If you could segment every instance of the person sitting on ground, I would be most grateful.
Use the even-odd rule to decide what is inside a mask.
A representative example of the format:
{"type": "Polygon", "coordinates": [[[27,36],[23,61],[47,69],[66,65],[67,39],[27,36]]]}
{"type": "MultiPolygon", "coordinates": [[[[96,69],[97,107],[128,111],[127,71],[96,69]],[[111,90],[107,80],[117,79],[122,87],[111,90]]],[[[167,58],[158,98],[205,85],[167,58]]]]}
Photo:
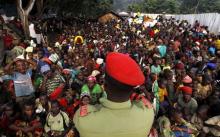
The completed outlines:
{"type": "Polygon", "coordinates": [[[200,135],[201,137],[205,137],[206,134],[205,131],[204,121],[207,120],[208,116],[208,114],[209,106],[207,105],[203,105],[199,107],[197,111],[197,113],[195,113],[192,117],[190,121],[200,133],[200,135]]]}
{"type": "Polygon", "coordinates": [[[69,126],[70,128],[70,121],[68,115],[64,112],[60,110],[60,106],[59,102],[55,100],[51,102],[51,112],[49,112],[47,116],[46,121],[44,128],[44,129],[47,134],[47,135],[52,136],[64,136],[68,131],[69,126]]]}
{"type": "Polygon", "coordinates": [[[170,115],[172,122],[171,121],[172,125],[171,128],[173,132],[175,135],[175,137],[192,137],[193,135],[197,135],[198,133],[198,132],[195,127],[194,127],[188,122],[182,118],[182,114],[181,111],[177,110],[172,110],[174,111],[171,111],[170,115]]]}
{"type": "Polygon", "coordinates": [[[39,98],[36,99],[35,104],[35,109],[36,107],[35,111],[38,117],[39,115],[41,122],[44,126],[45,123],[45,120],[47,115],[50,111],[51,107],[51,103],[48,98],[47,94],[43,92],[43,93],[40,94],[39,98]]]}
{"type": "Polygon", "coordinates": [[[168,97],[168,95],[166,87],[166,83],[165,79],[162,78],[158,80],[159,91],[158,95],[159,94],[160,109],[167,109],[170,104],[171,106],[171,103],[168,97]]]}
{"type": "Polygon", "coordinates": [[[11,79],[13,80],[14,88],[14,93],[13,93],[17,103],[21,105],[21,103],[25,100],[33,99],[34,97],[34,93],[35,91],[33,86],[31,77],[32,75],[32,69],[36,69],[36,63],[30,60],[28,60],[16,58],[14,61],[7,65],[4,69],[7,75],[8,74],[11,76],[7,79],[11,79]],[[32,64],[33,68],[27,68],[27,64],[32,64]],[[13,64],[15,64],[16,68],[16,69],[14,72],[12,69],[13,64]]]}
{"type": "Polygon", "coordinates": [[[41,126],[40,120],[36,115],[34,111],[34,107],[32,103],[33,102],[31,102],[27,100],[24,105],[24,108],[22,114],[18,120],[14,120],[16,121],[11,125],[9,126],[11,130],[16,131],[16,136],[21,137],[25,136],[23,135],[30,136],[35,136],[35,134],[42,134],[43,132],[43,130],[41,126]]]}
{"type": "Polygon", "coordinates": [[[183,91],[181,92],[183,93],[178,96],[177,107],[181,109],[182,110],[186,110],[186,109],[190,111],[191,112],[189,112],[191,116],[196,112],[198,106],[197,101],[193,98],[192,97],[192,88],[190,87],[184,86],[182,87],[178,90],[183,91]]]}
{"type": "Polygon", "coordinates": [[[12,102],[10,102],[2,106],[3,108],[2,115],[1,113],[0,120],[0,135],[11,136],[13,136],[13,134],[10,129],[9,127],[17,117],[18,115],[16,114],[19,114],[15,112],[14,106],[12,102]]]}
{"type": "Polygon", "coordinates": [[[81,105],[86,105],[90,104],[91,100],[91,97],[89,93],[85,92],[83,94],[82,92],[80,99],[81,105]]]}

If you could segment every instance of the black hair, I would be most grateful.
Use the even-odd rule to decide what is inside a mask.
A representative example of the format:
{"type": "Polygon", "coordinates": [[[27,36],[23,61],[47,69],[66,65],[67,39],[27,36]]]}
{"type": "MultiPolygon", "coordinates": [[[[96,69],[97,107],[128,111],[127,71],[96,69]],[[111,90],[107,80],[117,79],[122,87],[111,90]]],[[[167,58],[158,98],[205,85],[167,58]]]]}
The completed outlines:
{"type": "Polygon", "coordinates": [[[23,105],[25,108],[25,106],[29,106],[32,107],[32,112],[33,110],[31,117],[27,117],[27,115],[23,113],[23,115],[21,117],[22,120],[30,122],[34,120],[35,118],[36,120],[36,114],[34,110],[34,106],[33,101],[27,100],[26,100],[23,105]]]}
{"type": "Polygon", "coordinates": [[[23,106],[29,106],[33,107],[34,106],[34,102],[30,100],[26,100],[23,104],[23,106]]]}
{"type": "Polygon", "coordinates": [[[107,82],[108,86],[112,87],[113,88],[118,91],[131,91],[133,88],[134,87],[120,82],[116,80],[110,76],[106,73],[105,76],[105,81],[107,82]]]}
{"type": "Polygon", "coordinates": [[[210,106],[209,110],[208,111],[209,118],[210,117],[212,117],[220,115],[220,102],[218,102],[210,106]]]}
{"type": "Polygon", "coordinates": [[[57,100],[53,100],[52,102],[51,100],[51,106],[55,104],[59,106],[60,108],[60,105],[58,101],[57,100]]]}
{"type": "Polygon", "coordinates": [[[164,78],[159,78],[158,81],[159,86],[161,84],[166,84],[166,79],[164,78]]]}
{"type": "Polygon", "coordinates": [[[169,114],[171,116],[173,116],[177,114],[182,114],[181,110],[177,109],[172,109],[169,114]]]}
{"type": "Polygon", "coordinates": [[[45,92],[41,92],[39,96],[39,97],[43,96],[47,96],[47,93],[45,92]]]}

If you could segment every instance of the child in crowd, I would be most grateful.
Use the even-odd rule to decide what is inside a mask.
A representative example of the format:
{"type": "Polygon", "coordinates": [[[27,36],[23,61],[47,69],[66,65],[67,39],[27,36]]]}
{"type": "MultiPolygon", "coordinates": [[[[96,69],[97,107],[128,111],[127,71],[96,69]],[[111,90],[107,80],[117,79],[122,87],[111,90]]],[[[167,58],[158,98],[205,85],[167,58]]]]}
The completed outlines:
{"type": "Polygon", "coordinates": [[[35,112],[34,109],[33,103],[29,101],[24,104],[24,108],[22,112],[22,114],[14,123],[9,126],[11,130],[15,131],[16,135],[16,136],[20,137],[27,136],[33,136],[38,135],[36,136],[41,136],[43,132],[42,126],[40,122],[40,119],[37,117],[35,112]]]}
{"type": "Polygon", "coordinates": [[[51,112],[49,112],[47,116],[45,126],[44,124],[44,129],[47,134],[47,135],[56,137],[57,136],[63,136],[67,133],[68,129],[70,126],[70,121],[68,115],[64,112],[60,110],[60,105],[58,101],[52,101],[51,104],[51,112]]]}

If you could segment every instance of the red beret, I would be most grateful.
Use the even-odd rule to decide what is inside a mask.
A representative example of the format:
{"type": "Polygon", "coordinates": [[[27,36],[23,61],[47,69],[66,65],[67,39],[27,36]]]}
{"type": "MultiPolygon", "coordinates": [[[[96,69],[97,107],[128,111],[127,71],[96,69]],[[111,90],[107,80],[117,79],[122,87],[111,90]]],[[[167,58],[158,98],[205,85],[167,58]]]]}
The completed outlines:
{"type": "Polygon", "coordinates": [[[116,80],[124,84],[132,86],[135,86],[143,84],[145,80],[143,73],[138,65],[132,58],[127,55],[120,53],[114,52],[112,52],[108,54],[106,58],[106,70],[107,74],[116,80]]]}
{"type": "Polygon", "coordinates": [[[184,87],[180,87],[180,89],[183,93],[192,95],[192,88],[187,86],[182,86],[184,87]]]}

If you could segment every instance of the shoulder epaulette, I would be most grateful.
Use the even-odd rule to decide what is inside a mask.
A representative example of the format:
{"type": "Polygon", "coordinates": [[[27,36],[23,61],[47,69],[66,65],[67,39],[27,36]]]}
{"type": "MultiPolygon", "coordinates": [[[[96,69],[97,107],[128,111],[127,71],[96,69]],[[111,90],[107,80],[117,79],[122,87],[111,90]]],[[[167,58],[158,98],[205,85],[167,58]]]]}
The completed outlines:
{"type": "Polygon", "coordinates": [[[82,105],[84,106],[80,106],[80,116],[82,117],[87,115],[88,113],[88,105],[82,105]]]}
{"type": "Polygon", "coordinates": [[[146,107],[150,109],[154,107],[153,106],[150,101],[143,96],[142,95],[141,100],[146,107]]]}
{"type": "Polygon", "coordinates": [[[99,109],[95,106],[91,105],[82,105],[84,106],[80,106],[80,116],[82,117],[88,115],[89,113],[97,111],[99,109]]]}

